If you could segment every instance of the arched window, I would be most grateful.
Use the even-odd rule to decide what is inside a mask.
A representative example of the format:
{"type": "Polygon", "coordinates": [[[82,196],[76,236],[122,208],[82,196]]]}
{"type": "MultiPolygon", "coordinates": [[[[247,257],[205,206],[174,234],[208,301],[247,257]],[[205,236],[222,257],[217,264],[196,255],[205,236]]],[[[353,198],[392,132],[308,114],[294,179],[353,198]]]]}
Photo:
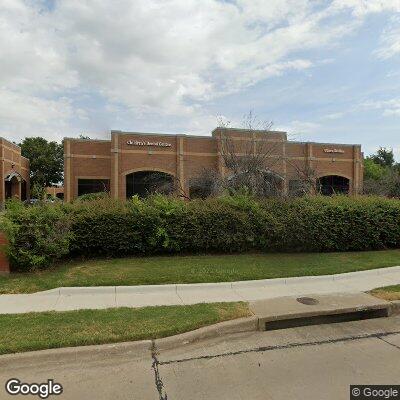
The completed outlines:
{"type": "Polygon", "coordinates": [[[138,171],[126,175],[126,197],[130,198],[135,195],[137,195],[141,197],[145,197],[151,194],[157,193],[166,194],[170,194],[174,192],[174,181],[173,176],[167,173],[162,172],[158,171],[138,171]]]}
{"type": "Polygon", "coordinates": [[[350,183],[349,179],[342,176],[334,175],[325,176],[321,177],[317,180],[317,188],[320,194],[328,196],[336,194],[349,194],[350,183]]]}

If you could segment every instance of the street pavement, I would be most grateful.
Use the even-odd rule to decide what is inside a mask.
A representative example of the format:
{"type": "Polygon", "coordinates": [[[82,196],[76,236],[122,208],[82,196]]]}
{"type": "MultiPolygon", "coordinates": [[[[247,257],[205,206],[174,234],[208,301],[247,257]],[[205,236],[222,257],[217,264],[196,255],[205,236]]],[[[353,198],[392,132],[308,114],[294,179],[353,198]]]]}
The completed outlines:
{"type": "Polygon", "coordinates": [[[20,294],[0,295],[0,314],[21,313],[47,311],[64,311],[80,309],[100,309],[118,307],[137,307],[167,305],[182,305],[202,303],[239,301],[252,301],[270,299],[285,296],[302,296],[310,294],[339,293],[350,293],[363,292],[378,287],[396,284],[400,284],[400,266],[326,276],[312,276],[223,283],[134,286],[84,287],[59,288],[32,294],[20,294]]]}
{"type": "Polygon", "coordinates": [[[58,350],[0,357],[0,399],[31,398],[24,396],[9,396],[3,387],[8,378],[15,377],[25,382],[44,382],[50,377],[63,386],[63,394],[53,399],[144,400],[262,400],[343,400],[349,400],[349,388],[351,384],[400,384],[400,317],[393,317],[263,332],[250,332],[223,336],[165,350],[155,347],[132,350],[122,347],[120,351],[109,351],[110,346],[92,346],[88,352],[72,354],[58,350]]]}

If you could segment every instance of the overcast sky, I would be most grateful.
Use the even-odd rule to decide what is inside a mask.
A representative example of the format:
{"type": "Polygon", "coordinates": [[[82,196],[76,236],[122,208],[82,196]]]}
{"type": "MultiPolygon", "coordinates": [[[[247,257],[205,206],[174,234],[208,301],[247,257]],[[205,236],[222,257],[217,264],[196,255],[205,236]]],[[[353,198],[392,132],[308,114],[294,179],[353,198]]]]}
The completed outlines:
{"type": "Polygon", "coordinates": [[[366,153],[374,152],[379,146],[393,147],[400,160],[400,0],[111,0],[0,0],[0,135],[10,140],[19,141],[26,136],[40,135],[59,142],[64,136],[77,136],[81,133],[100,138],[108,138],[110,129],[207,135],[216,125],[216,116],[221,115],[237,126],[251,109],[260,120],[273,120],[275,129],[287,130],[296,139],[306,141],[361,143],[366,153]]]}

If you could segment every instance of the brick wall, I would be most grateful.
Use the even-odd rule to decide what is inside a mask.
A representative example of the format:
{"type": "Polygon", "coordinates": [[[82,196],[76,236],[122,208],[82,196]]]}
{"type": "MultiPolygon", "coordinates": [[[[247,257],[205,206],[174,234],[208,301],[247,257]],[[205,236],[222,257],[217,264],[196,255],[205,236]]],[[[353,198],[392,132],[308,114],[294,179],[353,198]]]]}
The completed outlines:
{"type": "Polygon", "coordinates": [[[299,171],[305,170],[306,166],[311,167],[316,178],[332,175],[342,176],[349,180],[349,189],[351,194],[357,194],[362,186],[362,155],[360,145],[308,143],[287,141],[287,136],[285,132],[246,131],[237,129],[216,128],[210,137],[185,135],[150,134],[116,131],[111,132],[112,141],[98,140],[66,139],[64,148],[65,164],[65,201],[71,201],[78,196],[78,179],[110,179],[111,194],[122,199],[126,198],[126,175],[136,171],[159,171],[169,173],[177,178],[183,190],[188,194],[191,179],[197,176],[203,169],[214,169],[224,176],[227,172],[221,154],[221,134],[231,137],[240,154],[240,147],[248,148],[248,140],[262,141],[271,158],[276,158],[277,162],[271,162],[271,168],[278,174],[285,178],[284,191],[287,192],[291,180],[299,180],[299,171]],[[134,145],[135,142],[147,143],[162,142],[168,146],[134,145]]]}

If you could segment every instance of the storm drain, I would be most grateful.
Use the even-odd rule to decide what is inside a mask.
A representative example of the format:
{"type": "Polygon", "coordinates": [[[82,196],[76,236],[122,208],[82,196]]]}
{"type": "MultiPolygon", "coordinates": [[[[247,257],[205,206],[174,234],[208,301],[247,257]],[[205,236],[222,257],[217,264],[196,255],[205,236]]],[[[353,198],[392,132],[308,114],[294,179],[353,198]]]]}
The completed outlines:
{"type": "MultiPolygon", "coordinates": [[[[322,315],[305,315],[301,317],[277,319],[273,320],[265,321],[264,330],[268,331],[313,325],[328,324],[346,322],[369,319],[386,317],[389,316],[389,307],[376,309],[368,309],[356,311],[322,315]]],[[[311,303],[307,305],[313,305],[317,303],[311,303]]],[[[262,328],[263,324],[259,324],[260,328],[262,328]]],[[[314,299],[308,298],[312,300],[318,301],[314,299]]],[[[302,302],[299,298],[298,301],[302,302]]]]}

